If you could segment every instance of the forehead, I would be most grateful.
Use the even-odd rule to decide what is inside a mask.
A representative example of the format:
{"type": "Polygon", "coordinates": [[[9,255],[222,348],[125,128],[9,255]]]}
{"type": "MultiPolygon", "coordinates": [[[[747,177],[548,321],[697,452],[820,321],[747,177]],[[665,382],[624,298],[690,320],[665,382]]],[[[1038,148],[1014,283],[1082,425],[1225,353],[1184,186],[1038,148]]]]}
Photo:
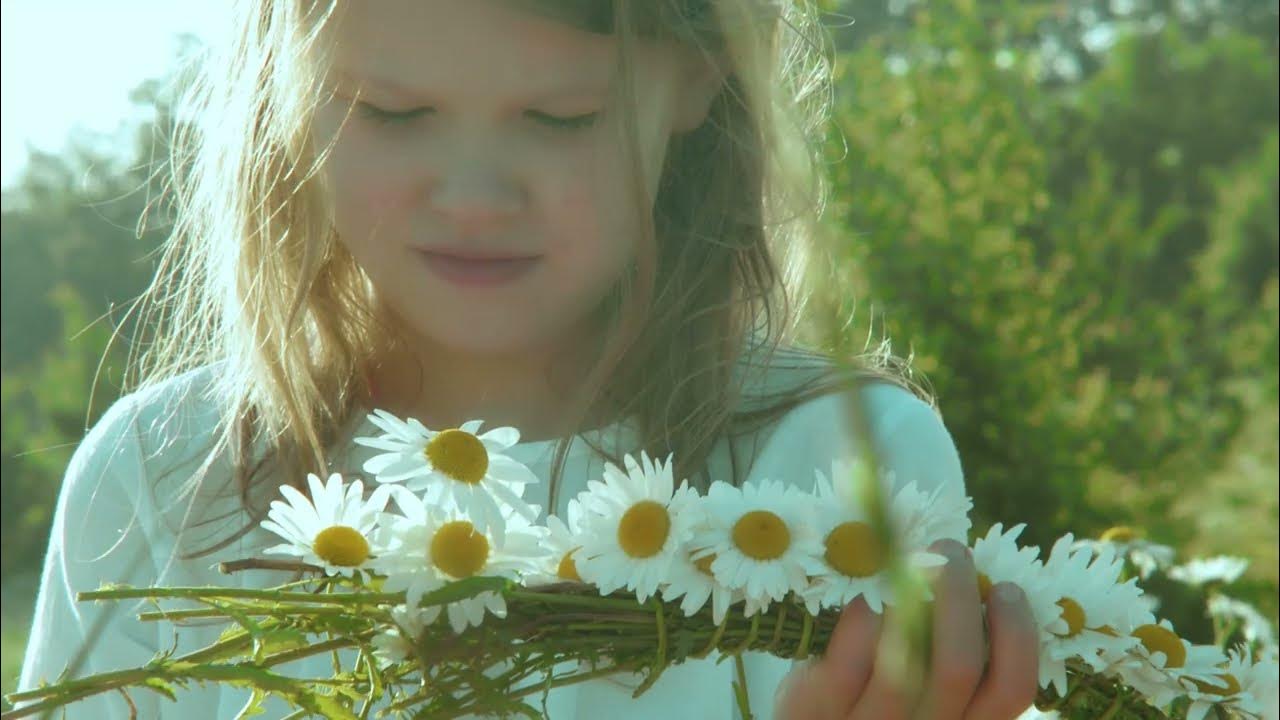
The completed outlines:
{"type": "Polygon", "coordinates": [[[330,29],[335,80],[403,94],[428,89],[439,91],[444,88],[486,93],[557,91],[569,84],[578,88],[604,90],[613,74],[617,47],[612,37],[579,30],[567,24],[506,5],[502,0],[362,0],[345,4],[330,29]]]}

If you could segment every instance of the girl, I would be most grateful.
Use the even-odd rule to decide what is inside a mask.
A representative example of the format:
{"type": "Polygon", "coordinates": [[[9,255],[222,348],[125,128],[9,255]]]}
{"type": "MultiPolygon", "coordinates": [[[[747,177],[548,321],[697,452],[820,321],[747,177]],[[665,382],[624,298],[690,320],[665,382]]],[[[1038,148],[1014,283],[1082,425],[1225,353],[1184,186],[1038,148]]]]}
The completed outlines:
{"type": "MultiPolygon", "coordinates": [[[[842,402],[864,402],[881,456],[900,482],[964,487],[953,441],[935,412],[879,361],[849,378],[818,358],[781,346],[792,327],[784,279],[814,227],[824,193],[811,143],[822,114],[823,65],[809,15],[785,4],[753,0],[245,0],[235,5],[227,39],[204,61],[176,147],[178,222],[146,305],[157,326],[137,390],[117,402],[90,432],[69,465],[52,534],[21,685],[141,664],[159,652],[193,650],[217,639],[219,626],[186,626],[174,638],[133,618],[134,608],[76,604],[74,594],[112,581],[140,585],[276,584],[286,579],[265,570],[219,577],[218,561],[253,556],[272,543],[257,526],[283,483],[302,487],[306,472],[357,474],[368,453],[350,439],[373,434],[366,413],[379,407],[441,429],[475,418],[520,428],[524,440],[509,452],[540,475],[525,499],[558,513],[603,465],[627,452],[675,453],[678,474],[705,488],[716,477],[743,484],[780,476],[802,483],[852,448],[842,402]]],[[[896,687],[872,665],[881,621],[858,601],[847,609],[826,658],[799,668],[783,686],[790,663],[760,654],[747,662],[753,705],[761,718],[1010,718],[1027,706],[1035,689],[1035,634],[1017,588],[998,586],[990,598],[985,639],[974,569],[960,544],[942,546],[955,558],[938,578],[932,675],[924,687],[896,687]]],[[[678,665],[636,701],[626,676],[552,691],[547,706],[554,718],[735,717],[729,665],[707,660],[678,665]]],[[[185,689],[176,704],[149,693],[95,698],[72,707],[71,717],[224,718],[235,716],[248,694],[227,687],[185,689]]],[[[321,659],[288,670],[323,678],[329,665],[321,659]]]]}

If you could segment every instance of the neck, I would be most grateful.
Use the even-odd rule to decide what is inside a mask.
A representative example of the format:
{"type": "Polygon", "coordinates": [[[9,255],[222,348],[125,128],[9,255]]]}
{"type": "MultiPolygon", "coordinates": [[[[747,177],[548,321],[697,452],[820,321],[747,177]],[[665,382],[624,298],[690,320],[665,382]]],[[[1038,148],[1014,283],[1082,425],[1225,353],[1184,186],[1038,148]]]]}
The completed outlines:
{"type": "Polygon", "coordinates": [[[368,369],[373,406],[403,417],[414,417],[433,430],[456,427],[469,420],[484,420],[483,432],[502,425],[518,428],[523,441],[552,439],[573,433],[578,420],[574,409],[581,398],[559,378],[582,378],[589,358],[582,355],[567,357],[560,347],[591,347],[581,339],[571,343],[504,354],[475,354],[444,347],[420,336],[402,333],[403,343],[375,358],[368,369]],[[583,368],[579,373],[567,372],[574,367],[583,368]]]}

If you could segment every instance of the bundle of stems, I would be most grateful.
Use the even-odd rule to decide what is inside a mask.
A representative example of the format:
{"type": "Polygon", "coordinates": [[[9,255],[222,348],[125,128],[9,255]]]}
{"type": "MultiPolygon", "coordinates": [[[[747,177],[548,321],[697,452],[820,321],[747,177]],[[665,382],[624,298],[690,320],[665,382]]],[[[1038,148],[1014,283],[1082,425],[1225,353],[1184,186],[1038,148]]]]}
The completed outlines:
{"type": "MultiPolygon", "coordinates": [[[[247,688],[258,698],[277,695],[297,709],[296,717],[320,716],[350,720],[389,715],[417,718],[455,718],[473,714],[544,717],[546,694],[552,689],[619,673],[637,673],[636,697],[643,693],[669,668],[692,659],[711,657],[736,664],[735,692],[743,718],[751,717],[742,654],[762,652],[799,661],[822,654],[839,617],[834,610],[812,615],[791,598],[750,619],[732,609],[721,624],[714,624],[709,607],[687,617],[677,605],[654,598],[642,605],[632,596],[601,596],[594,587],[574,582],[527,588],[501,578],[477,577],[456,582],[423,597],[423,607],[442,605],[493,590],[504,594],[509,614],[457,634],[444,622],[429,625],[406,661],[385,663],[375,656],[372,638],[394,626],[390,608],[405,601],[403,593],[378,592],[377,581],[336,576],[308,579],[269,589],[109,587],[79,595],[82,601],[151,600],[157,609],[140,614],[143,621],[226,620],[231,626],[214,645],[183,654],[163,654],[141,667],[66,680],[8,696],[17,708],[3,715],[4,720],[39,715],[97,694],[143,689],[173,697],[191,682],[212,682],[247,688]],[[333,675],[321,678],[291,677],[284,666],[307,657],[333,655],[333,675]],[[160,608],[171,601],[190,601],[197,607],[160,608]]],[[[1141,696],[1111,678],[1093,675],[1081,664],[1070,669],[1070,691],[1064,698],[1043,690],[1036,704],[1071,719],[1144,720],[1171,717],[1147,705],[1141,696]]],[[[896,655],[902,673],[922,672],[919,659],[928,656],[920,642],[927,634],[904,634],[896,655]]],[[[896,656],[883,648],[882,657],[896,656]]]]}

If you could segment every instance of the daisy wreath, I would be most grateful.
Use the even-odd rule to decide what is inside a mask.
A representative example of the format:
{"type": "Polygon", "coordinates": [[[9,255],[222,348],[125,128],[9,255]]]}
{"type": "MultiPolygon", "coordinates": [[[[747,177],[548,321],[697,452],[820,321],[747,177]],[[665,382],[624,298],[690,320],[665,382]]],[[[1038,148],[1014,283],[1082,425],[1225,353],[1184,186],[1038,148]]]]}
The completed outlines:
{"type": "MultiPolygon", "coordinates": [[[[286,487],[261,526],[285,541],[266,551],[292,560],[248,559],[223,565],[225,571],[266,567],[302,570],[303,580],[268,589],[109,587],[79,594],[82,601],[150,599],[157,609],[139,615],[145,621],[227,620],[231,625],[216,644],[184,655],[162,654],[145,666],[60,682],[8,696],[16,707],[3,718],[32,716],[100,693],[145,688],[172,697],[191,682],[218,682],[252,689],[246,717],[270,694],[298,708],[294,716],[451,718],[474,714],[540,715],[532,701],[550,689],[618,673],[641,673],[638,697],[670,666],[713,655],[734,661],[739,712],[751,718],[742,654],[753,650],[800,660],[822,653],[844,605],[861,596],[878,613],[891,604],[909,626],[901,638],[886,638],[898,672],[920,673],[929,595],[925,574],[947,560],[928,549],[941,538],[968,540],[970,499],[946,487],[930,492],[873,470],[876,462],[832,464],[831,474],[817,473],[813,495],[779,479],[741,488],[716,481],[704,495],[673,477],[671,459],[626,456],[622,468],[611,465],[570,503],[566,516],[537,524],[541,509],[522,500],[534,473],[504,453],[520,439],[514,427],[481,432],[479,420],[438,432],[379,410],[370,418],[383,434],[356,441],[381,451],[364,465],[378,485],[367,497],[362,482],[309,476],[310,497],[286,487]],[[295,678],[282,671],[291,661],[331,653],[335,660],[331,678],[295,678]]],[[[1191,644],[1152,612],[1136,577],[1123,579],[1134,545],[1060,538],[1046,557],[1016,542],[1024,526],[995,526],[971,546],[983,600],[996,582],[1013,582],[1025,591],[1040,631],[1040,706],[1071,718],[1275,718],[1280,682],[1270,627],[1231,648],[1191,644]]],[[[1180,571],[1192,580],[1244,571],[1238,563],[1219,562],[1180,571]]]]}

